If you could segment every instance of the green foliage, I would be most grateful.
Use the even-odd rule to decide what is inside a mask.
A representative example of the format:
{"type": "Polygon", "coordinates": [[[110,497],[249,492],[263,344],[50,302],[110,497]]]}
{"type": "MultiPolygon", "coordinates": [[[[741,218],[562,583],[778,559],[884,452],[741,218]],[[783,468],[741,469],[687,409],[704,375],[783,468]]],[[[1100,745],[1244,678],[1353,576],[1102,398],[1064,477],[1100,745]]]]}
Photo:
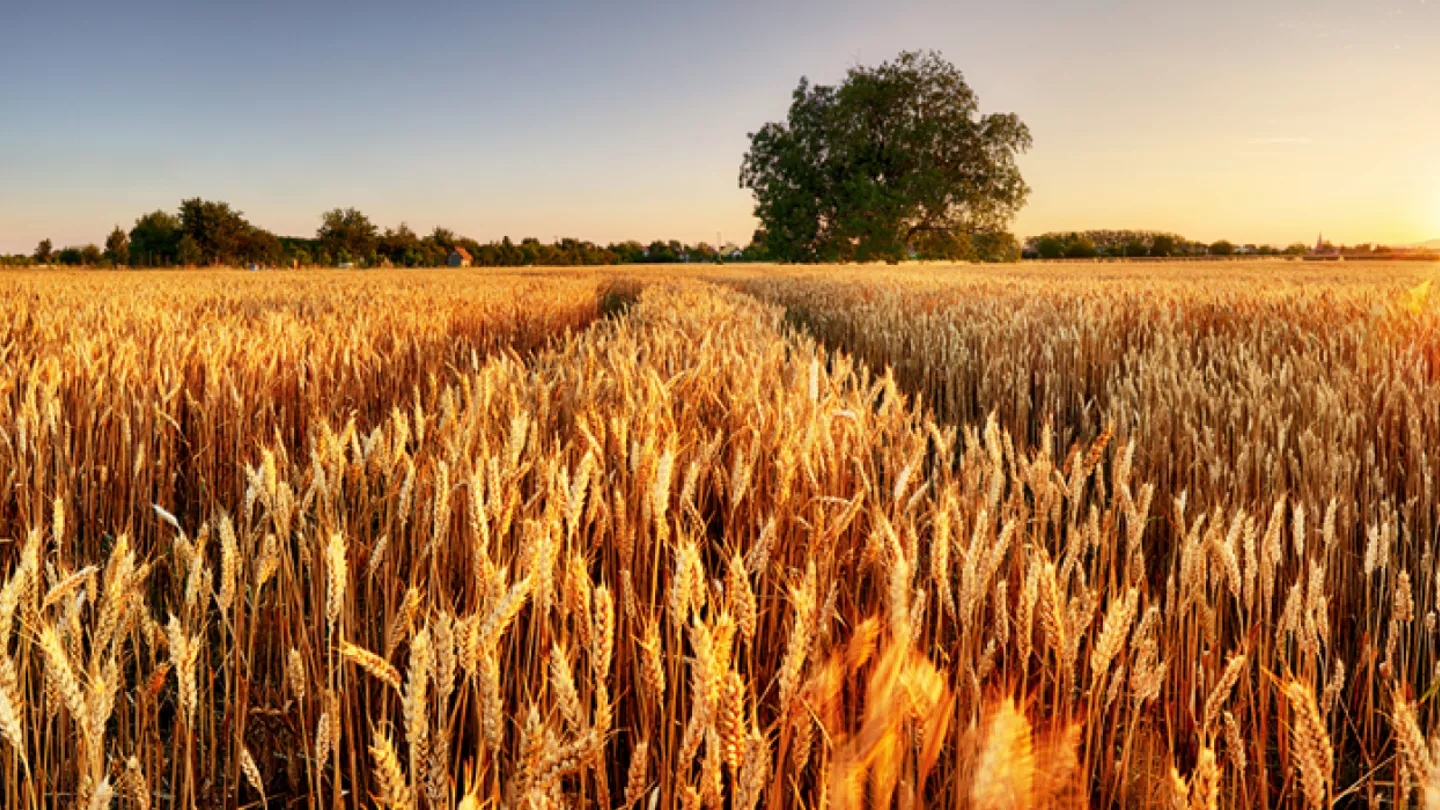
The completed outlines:
{"type": "Polygon", "coordinates": [[[1021,248],[1015,236],[1009,232],[978,233],[972,239],[975,260],[988,263],[1011,263],[1019,261],[1021,257],[1021,248]]]}
{"type": "Polygon", "coordinates": [[[176,258],[179,264],[188,267],[197,265],[203,259],[203,254],[196,239],[188,233],[183,233],[178,240],[176,251],[176,258]]]}
{"type": "Polygon", "coordinates": [[[1031,240],[1040,259],[1058,259],[1064,257],[1066,250],[1066,240],[1054,234],[1048,234],[1031,240]]]}
{"type": "Polygon", "coordinates": [[[651,243],[646,249],[643,261],[650,263],[670,263],[685,261],[684,245],[675,240],[665,242],[657,240],[651,243]]]}
{"type": "Polygon", "coordinates": [[[366,264],[374,264],[379,238],[376,226],[362,213],[354,208],[337,208],[322,214],[322,226],[317,231],[317,240],[329,255],[339,262],[356,261],[366,264]]]}
{"type": "Polygon", "coordinates": [[[447,255],[453,250],[457,242],[454,232],[449,229],[438,226],[436,226],[428,240],[447,255]]]}
{"type": "Polygon", "coordinates": [[[1179,256],[1184,255],[1203,255],[1206,246],[1192,247],[1192,243],[1177,234],[1140,230],[1091,230],[1080,232],[1052,232],[1028,239],[1026,254],[1045,259],[1115,257],[1130,258],[1179,256]]]}
{"type": "Polygon", "coordinates": [[[294,264],[298,266],[308,266],[314,263],[315,245],[314,240],[297,237],[278,237],[283,252],[282,265],[294,264]]]}
{"type": "MultiPolygon", "coordinates": [[[[918,234],[910,247],[910,254],[916,259],[930,261],[968,261],[974,258],[974,249],[970,234],[961,232],[949,231],[934,231],[918,234]]],[[[858,257],[861,261],[869,261],[879,259],[893,263],[899,260],[900,256],[882,252],[858,257]]]]}
{"type": "Polygon", "coordinates": [[[40,241],[34,253],[35,262],[42,265],[51,263],[54,259],[53,245],[50,239],[47,238],[40,241]]]}
{"type": "Polygon", "coordinates": [[[408,224],[402,222],[397,229],[387,229],[380,235],[377,245],[377,252],[394,266],[411,267],[424,265],[424,254],[420,240],[408,224]]]}
{"type": "Polygon", "coordinates": [[[751,262],[773,261],[775,259],[767,247],[767,231],[762,227],[757,229],[753,232],[751,243],[742,250],[741,260],[751,262]]]}
{"type": "Polygon", "coordinates": [[[1091,238],[1082,234],[1067,243],[1065,250],[1065,257],[1072,259],[1084,259],[1095,258],[1100,255],[1099,249],[1091,238]]]}
{"type": "Polygon", "coordinates": [[[242,236],[239,254],[245,264],[254,264],[264,266],[276,266],[286,262],[286,251],[281,241],[275,234],[263,229],[251,227],[242,236]]]}
{"type": "MultiPolygon", "coordinates": [[[[1093,230],[1081,232],[1053,232],[1027,239],[1024,256],[1047,259],[1105,257],[1112,258],[1232,256],[1242,253],[1250,255],[1267,256],[1282,255],[1282,251],[1274,246],[1247,244],[1242,248],[1227,240],[1221,240],[1212,244],[1194,242],[1176,234],[1150,231],[1120,230],[1093,230]]],[[[1304,254],[1308,249],[1303,245],[1294,245],[1283,253],[1304,254]]]]}
{"type": "Polygon", "coordinates": [[[106,239],[104,256],[115,266],[129,265],[130,240],[126,232],[117,225],[106,239]]]}
{"type": "Polygon", "coordinates": [[[165,211],[158,210],[144,215],[137,219],[129,234],[131,256],[133,265],[143,267],[157,267],[170,266],[178,262],[178,248],[181,235],[181,224],[178,217],[165,211]]]}
{"type": "Polygon", "coordinates": [[[707,243],[702,241],[688,251],[691,261],[706,263],[714,263],[718,257],[718,250],[707,243]]]}
{"type": "Polygon", "coordinates": [[[251,227],[240,211],[232,209],[228,203],[201,200],[197,198],[181,202],[179,218],[182,234],[190,237],[200,257],[194,262],[182,260],[182,264],[234,265],[240,262],[244,245],[251,227]]]}
{"type": "Polygon", "coordinates": [[[1283,250],[1284,254],[1290,256],[1304,256],[1309,250],[1308,246],[1303,243],[1293,243],[1283,250]]]}
{"type": "Polygon", "coordinates": [[[609,245],[610,252],[614,254],[618,263],[624,264],[631,263],[637,263],[643,261],[645,256],[645,246],[637,241],[632,240],[621,243],[609,245]]]}
{"type": "Polygon", "coordinates": [[[750,148],[741,162],[740,185],[756,195],[755,213],[766,233],[765,247],[772,258],[794,262],[900,260],[913,251],[944,258],[962,258],[972,233],[1003,231],[1029,195],[1014,158],[1032,145],[1029,131],[1014,114],[979,115],[978,100],[956,68],[935,53],[904,53],[875,68],[853,67],[839,87],[813,85],[803,77],[794,93],[786,122],[767,124],[750,136],[750,148]]]}

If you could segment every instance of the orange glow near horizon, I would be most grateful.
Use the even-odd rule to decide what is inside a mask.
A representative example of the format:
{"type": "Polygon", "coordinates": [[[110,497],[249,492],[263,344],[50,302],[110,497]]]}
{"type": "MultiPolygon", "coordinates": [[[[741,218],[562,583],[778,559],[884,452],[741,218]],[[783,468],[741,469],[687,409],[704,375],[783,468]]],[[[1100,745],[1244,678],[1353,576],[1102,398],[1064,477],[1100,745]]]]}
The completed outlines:
{"type": "Polygon", "coordinates": [[[1021,237],[1056,230],[1130,228],[1172,231],[1203,242],[1223,238],[1241,243],[1274,244],[1313,240],[1319,231],[1338,245],[1368,243],[1402,246],[1440,239],[1440,144],[1432,144],[1436,130],[1405,128],[1385,135],[1386,147],[1342,133],[1310,138],[1251,139],[1181,136],[1175,143],[1076,159],[1074,154],[1055,154],[1038,149],[1025,159],[1026,178],[1034,190],[1030,202],[1014,224],[1021,237]]]}

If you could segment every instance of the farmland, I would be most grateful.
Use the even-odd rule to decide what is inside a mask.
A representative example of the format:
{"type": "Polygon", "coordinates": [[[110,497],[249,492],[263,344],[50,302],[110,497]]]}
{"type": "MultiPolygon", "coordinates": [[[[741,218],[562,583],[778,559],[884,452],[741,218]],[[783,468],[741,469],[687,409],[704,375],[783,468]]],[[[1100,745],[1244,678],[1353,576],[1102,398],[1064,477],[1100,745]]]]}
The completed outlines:
{"type": "Polygon", "coordinates": [[[717,267],[344,273],[4,273],[0,290],[0,806],[31,807],[835,807],[1440,807],[1440,750],[1433,746],[1440,506],[1440,310],[1421,285],[1440,269],[1427,264],[1232,263],[921,267],[717,267]]]}

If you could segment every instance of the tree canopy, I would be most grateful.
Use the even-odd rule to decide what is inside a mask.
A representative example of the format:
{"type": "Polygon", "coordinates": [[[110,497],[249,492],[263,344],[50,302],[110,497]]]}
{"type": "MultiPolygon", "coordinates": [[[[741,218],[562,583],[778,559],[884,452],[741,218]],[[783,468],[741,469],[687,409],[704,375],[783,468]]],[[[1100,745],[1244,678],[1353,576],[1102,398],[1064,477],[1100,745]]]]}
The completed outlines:
{"type": "Polygon", "coordinates": [[[373,261],[379,239],[377,228],[363,213],[352,207],[344,209],[337,208],[322,214],[322,224],[317,233],[317,239],[322,247],[336,261],[348,262],[357,261],[369,263],[373,261]]]}
{"type": "Polygon", "coordinates": [[[129,251],[130,241],[126,232],[117,225],[106,239],[104,255],[113,265],[121,266],[129,264],[129,251]]]}
{"type": "Polygon", "coordinates": [[[141,266],[167,266],[178,262],[178,246],[181,236],[181,225],[178,217],[162,210],[158,210],[139,217],[129,234],[131,261],[141,266]]]}
{"type": "Polygon", "coordinates": [[[242,212],[232,209],[228,203],[201,200],[197,198],[182,201],[179,216],[182,234],[192,239],[200,257],[197,261],[212,265],[233,264],[241,257],[241,248],[251,226],[244,218],[242,212]]]}
{"type": "Polygon", "coordinates": [[[755,193],[755,213],[766,233],[766,247],[775,259],[798,262],[896,260],[923,253],[926,258],[972,258],[972,235],[1004,232],[1030,193],[1015,159],[1032,145],[1030,131],[1015,114],[980,114],[977,98],[958,69],[936,53],[907,52],[876,67],[853,67],[839,86],[816,85],[803,78],[794,92],[786,121],[768,123],[752,135],[740,172],[740,186],[755,193]]]}

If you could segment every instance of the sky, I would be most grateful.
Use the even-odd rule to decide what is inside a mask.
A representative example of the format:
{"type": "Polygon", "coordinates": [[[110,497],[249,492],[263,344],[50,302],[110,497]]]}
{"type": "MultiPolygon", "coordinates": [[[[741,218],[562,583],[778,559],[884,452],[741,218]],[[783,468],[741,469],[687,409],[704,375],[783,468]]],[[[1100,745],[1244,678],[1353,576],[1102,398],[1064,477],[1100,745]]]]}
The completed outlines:
{"type": "Polygon", "coordinates": [[[0,253],[30,253],[42,237],[61,245],[101,242],[112,227],[194,196],[231,202],[254,223],[283,235],[313,235],[324,209],[355,206],[384,228],[404,221],[423,234],[438,224],[480,240],[523,237],[747,242],[755,226],[751,196],[737,184],[748,133],[784,117],[799,78],[836,84],[850,66],[878,64],[905,50],[938,50],[964,73],[985,112],[1015,112],[1031,127],[1035,145],[1019,162],[1033,193],[1013,228],[1022,237],[1053,230],[1136,228],[1176,231],[1192,239],[1284,244],[1315,239],[1402,244],[1440,238],[1440,0],[1303,0],[1088,2],[686,2],[405,2],[0,0],[0,253]]]}

